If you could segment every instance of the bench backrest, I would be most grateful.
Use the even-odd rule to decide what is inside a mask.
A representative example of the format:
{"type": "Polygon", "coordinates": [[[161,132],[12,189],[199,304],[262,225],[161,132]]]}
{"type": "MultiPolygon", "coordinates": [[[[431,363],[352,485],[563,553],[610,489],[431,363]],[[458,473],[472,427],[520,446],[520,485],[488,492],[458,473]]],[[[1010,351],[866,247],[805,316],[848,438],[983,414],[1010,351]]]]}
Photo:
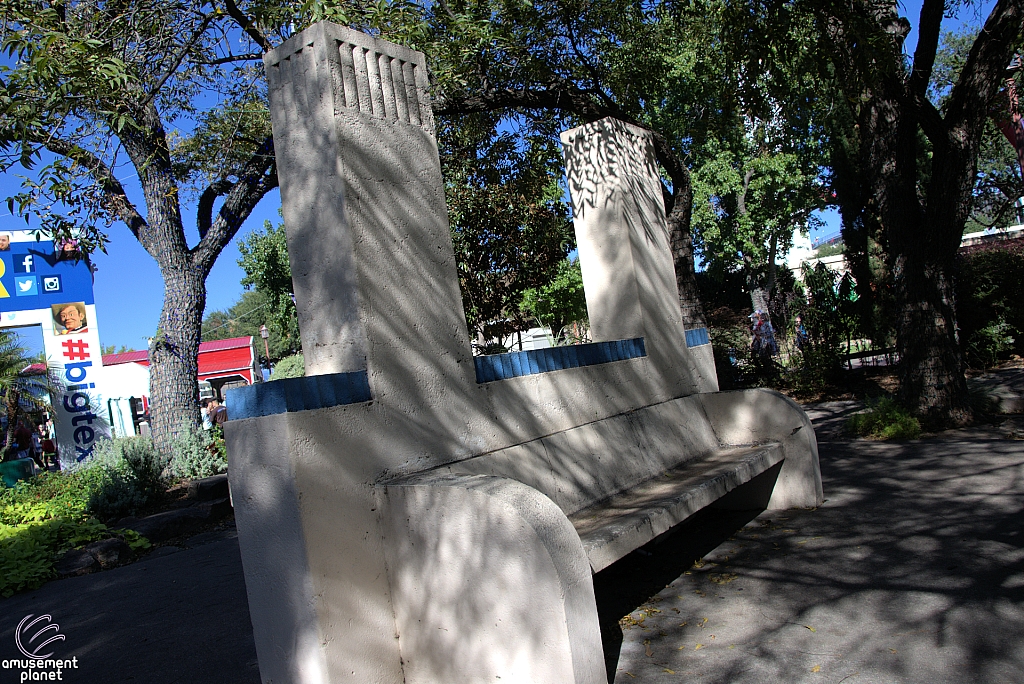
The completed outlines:
{"type": "Polygon", "coordinates": [[[298,34],[265,56],[286,231],[307,374],[301,381],[236,393],[232,419],[367,400],[400,432],[404,426],[423,426],[433,439],[417,442],[412,452],[382,445],[380,471],[397,475],[516,445],[670,399],[717,388],[707,331],[683,331],[661,192],[648,131],[605,119],[563,135],[589,314],[596,344],[583,348],[473,360],[458,284],[422,54],[324,22],[298,34]],[[351,393],[337,387],[343,380],[358,385],[351,393]]]}

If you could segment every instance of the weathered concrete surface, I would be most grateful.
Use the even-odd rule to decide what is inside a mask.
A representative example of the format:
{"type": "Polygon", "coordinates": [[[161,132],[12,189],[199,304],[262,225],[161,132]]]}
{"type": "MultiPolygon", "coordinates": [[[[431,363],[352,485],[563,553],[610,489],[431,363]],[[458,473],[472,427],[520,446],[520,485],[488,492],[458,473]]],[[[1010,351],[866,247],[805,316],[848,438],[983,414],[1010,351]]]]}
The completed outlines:
{"type": "Polygon", "coordinates": [[[592,338],[598,341],[644,337],[661,375],[660,381],[676,388],[682,394],[718,391],[713,355],[696,353],[686,345],[660,178],[650,132],[611,118],[606,118],[561,133],[567,177],[574,208],[574,222],[592,338]]]}
{"type": "Polygon", "coordinates": [[[661,545],[646,547],[655,556],[627,558],[595,579],[599,605],[624,605],[614,589],[628,578],[644,577],[656,590],[660,577],[674,580],[631,616],[634,624],[626,629],[614,682],[785,683],[858,683],[1024,682],[1024,441],[1005,439],[1003,426],[906,443],[854,441],[821,443],[821,466],[828,499],[819,509],[764,513],[739,530],[715,549],[714,520],[706,519],[661,545]],[[686,567],[688,559],[704,555],[701,567],[686,567]]]}

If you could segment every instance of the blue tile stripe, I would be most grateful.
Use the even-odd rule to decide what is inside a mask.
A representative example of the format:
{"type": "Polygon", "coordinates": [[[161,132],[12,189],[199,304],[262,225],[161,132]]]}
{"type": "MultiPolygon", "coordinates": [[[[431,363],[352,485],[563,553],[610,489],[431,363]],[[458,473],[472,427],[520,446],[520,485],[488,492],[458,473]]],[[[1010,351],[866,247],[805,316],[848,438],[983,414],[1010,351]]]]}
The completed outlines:
{"type": "Polygon", "coordinates": [[[226,394],[226,404],[229,420],[267,416],[288,412],[302,411],[363,402],[371,400],[367,371],[362,371],[285,379],[229,389],[226,394]]]}
{"type": "Polygon", "coordinates": [[[688,347],[693,347],[710,344],[709,334],[707,328],[696,328],[698,329],[687,330],[685,331],[686,343],[688,347]]]}
{"type": "Polygon", "coordinates": [[[571,368],[594,365],[647,356],[643,337],[634,339],[554,347],[525,351],[474,357],[477,380],[481,384],[510,378],[542,373],[571,368]]]}

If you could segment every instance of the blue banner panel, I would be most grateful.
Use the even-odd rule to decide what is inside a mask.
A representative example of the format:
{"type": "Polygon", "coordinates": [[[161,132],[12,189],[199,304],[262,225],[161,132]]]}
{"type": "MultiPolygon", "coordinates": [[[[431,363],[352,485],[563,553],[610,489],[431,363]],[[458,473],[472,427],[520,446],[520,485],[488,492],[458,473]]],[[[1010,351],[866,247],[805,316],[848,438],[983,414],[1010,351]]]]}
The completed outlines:
{"type": "Polygon", "coordinates": [[[92,272],[88,263],[73,252],[55,253],[53,241],[32,241],[7,242],[7,249],[0,249],[0,313],[46,309],[53,305],[71,301],[94,304],[92,272]]]}

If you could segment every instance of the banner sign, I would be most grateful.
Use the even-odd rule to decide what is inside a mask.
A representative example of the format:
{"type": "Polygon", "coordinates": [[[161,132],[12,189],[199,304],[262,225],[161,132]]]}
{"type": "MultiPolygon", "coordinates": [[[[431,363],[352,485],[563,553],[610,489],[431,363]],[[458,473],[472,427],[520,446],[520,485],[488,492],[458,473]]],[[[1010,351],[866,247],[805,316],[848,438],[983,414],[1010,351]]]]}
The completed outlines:
{"type": "Polygon", "coordinates": [[[0,232],[0,327],[41,326],[43,343],[48,366],[57,369],[63,387],[52,399],[58,446],[62,460],[66,463],[73,459],[79,462],[89,457],[98,438],[109,437],[109,426],[93,411],[100,406],[102,356],[96,321],[91,268],[72,243],[56,249],[52,241],[37,240],[30,231],[0,232]]]}

